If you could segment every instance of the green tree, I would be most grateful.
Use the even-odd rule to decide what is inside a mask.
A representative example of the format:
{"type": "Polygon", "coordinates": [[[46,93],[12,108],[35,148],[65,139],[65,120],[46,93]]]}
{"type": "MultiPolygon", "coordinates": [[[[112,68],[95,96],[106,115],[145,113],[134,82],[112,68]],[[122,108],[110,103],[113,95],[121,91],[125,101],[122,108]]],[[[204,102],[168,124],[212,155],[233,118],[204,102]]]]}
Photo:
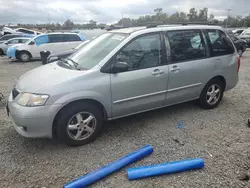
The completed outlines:
{"type": "Polygon", "coordinates": [[[208,19],[208,8],[202,8],[204,9],[200,9],[198,19],[199,21],[203,21],[206,22],[208,19]]]}
{"type": "Polygon", "coordinates": [[[133,25],[132,20],[133,19],[127,18],[123,18],[120,20],[119,21],[117,24],[122,26],[125,27],[131,27],[133,25]]]}
{"type": "Polygon", "coordinates": [[[162,15],[163,11],[163,9],[161,8],[157,8],[155,9],[154,10],[154,11],[158,17],[159,16],[162,15]]]}
{"type": "Polygon", "coordinates": [[[210,14],[208,20],[209,22],[213,22],[215,17],[213,14],[210,14]]]}
{"type": "Polygon", "coordinates": [[[187,14],[189,21],[193,22],[191,21],[197,21],[198,19],[198,17],[197,12],[195,8],[191,8],[188,15],[187,14]]]}
{"type": "Polygon", "coordinates": [[[68,29],[69,30],[74,28],[74,24],[73,21],[72,21],[68,19],[68,20],[65,21],[63,25],[64,30],[65,29],[68,29]]]}

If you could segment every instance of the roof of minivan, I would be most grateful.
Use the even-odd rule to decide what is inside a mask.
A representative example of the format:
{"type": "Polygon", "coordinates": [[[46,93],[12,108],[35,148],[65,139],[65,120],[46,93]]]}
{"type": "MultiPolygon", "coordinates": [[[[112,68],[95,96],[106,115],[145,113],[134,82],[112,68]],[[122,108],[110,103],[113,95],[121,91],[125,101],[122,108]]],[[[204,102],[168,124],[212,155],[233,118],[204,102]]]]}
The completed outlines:
{"type": "Polygon", "coordinates": [[[159,31],[163,29],[164,30],[176,30],[193,29],[221,29],[223,28],[219,26],[205,25],[184,25],[186,26],[180,25],[159,25],[159,26],[147,28],[146,26],[142,27],[133,27],[120,29],[114,30],[109,31],[109,32],[122,33],[130,34],[134,32],[144,30],[155,31],[159,31]]]}
{"type": "Polygon", "coordinates": [[[80,33],[67,32],[54,32],[50,33],[46,33],[45,35],[56,34],[73,34],[78,35],[80,33]]]}

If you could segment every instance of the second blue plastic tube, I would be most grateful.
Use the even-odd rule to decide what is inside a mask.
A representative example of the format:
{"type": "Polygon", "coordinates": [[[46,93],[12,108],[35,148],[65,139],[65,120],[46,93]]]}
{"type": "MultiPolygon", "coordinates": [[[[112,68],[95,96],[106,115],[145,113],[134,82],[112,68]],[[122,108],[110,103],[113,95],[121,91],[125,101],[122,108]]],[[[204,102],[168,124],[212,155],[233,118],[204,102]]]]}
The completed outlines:
{"type": "Polygon", "coordinates": [[[166,174],[175,173],[193,169],[197,169],[205,167],[204,166],[204,159],[200,158],[196,158],[198,159],[194,159],[179,161],[171,162],[167,163],[159,164],[151,166],[145,166],[132,168],[128,168],[127,171],[128,179],[131,180],[135,180],[137,179],[144,178],[152,176],[156,176],[166,174]]]}

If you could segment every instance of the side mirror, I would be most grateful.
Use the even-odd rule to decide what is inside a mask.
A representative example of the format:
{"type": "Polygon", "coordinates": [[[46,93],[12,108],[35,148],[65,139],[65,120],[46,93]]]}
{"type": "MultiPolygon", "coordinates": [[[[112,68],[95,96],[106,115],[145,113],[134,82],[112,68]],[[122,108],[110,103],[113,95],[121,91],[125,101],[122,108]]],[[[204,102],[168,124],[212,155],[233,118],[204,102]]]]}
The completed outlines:
{"type": "Polygon", "coordinates": [[[30,45],[34,45],[35,43],[36,42],[32,41],[28,44],[30,45]]]}
{"type": "Polygon", "coordinates": [[[117,62],[117,63],[113,65],[112,70],[111,72],[114,73],[116,73],[128,71],[129,67],[127,63],[125,62],[117,62]]]}
{"type": "Polygon", "coordinates": [[[3,43],[7,45],[9,43],[7,41],[3,43]]]}

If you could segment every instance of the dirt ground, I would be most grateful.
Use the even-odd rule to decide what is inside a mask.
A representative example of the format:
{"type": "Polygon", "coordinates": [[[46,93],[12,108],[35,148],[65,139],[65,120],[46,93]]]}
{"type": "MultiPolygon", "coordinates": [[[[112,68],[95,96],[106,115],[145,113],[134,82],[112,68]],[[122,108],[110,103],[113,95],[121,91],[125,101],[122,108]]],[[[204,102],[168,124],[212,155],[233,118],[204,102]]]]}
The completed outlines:
{"type": "MultiPolygon", "coordinates": [[[[193,102],[178,105],[129,117],[106,123],[103,133],[96,141],[84,146],[73,148],[68,147],[61,143],[47,139],[27,139],[17,134],[10,119],[7,115],[5,109],[0,107],[0,188],[57,188],[70,181],[123,156],[147,144],[151,144],[154,148],[154,153],[145,159],[130,166],[146,165],[197,157],[205,157],[205,169],[133,181],[128,181],[124,169],[96,183],[91,187],[118,187],[122,188],[133,187],[163,187],[188,188],[223,187],[250,188],[250,181],[244,180],[250,173],[250,129],[247,125],[247,120],[250,116],[250,51],[243,54],[240,72],[240,80],[236,88],[226,93],[222,102],[217,109],[209,110],[203,110],[193,102]],[[184,124],[182,129],[176,128],[179,120],[184,124]]],[[[27,71],[41,65],[40,60],[27,63],[11,62],[6,58],[0,56],[0,92],[8,95],[19,77],[27,71]]]]}

